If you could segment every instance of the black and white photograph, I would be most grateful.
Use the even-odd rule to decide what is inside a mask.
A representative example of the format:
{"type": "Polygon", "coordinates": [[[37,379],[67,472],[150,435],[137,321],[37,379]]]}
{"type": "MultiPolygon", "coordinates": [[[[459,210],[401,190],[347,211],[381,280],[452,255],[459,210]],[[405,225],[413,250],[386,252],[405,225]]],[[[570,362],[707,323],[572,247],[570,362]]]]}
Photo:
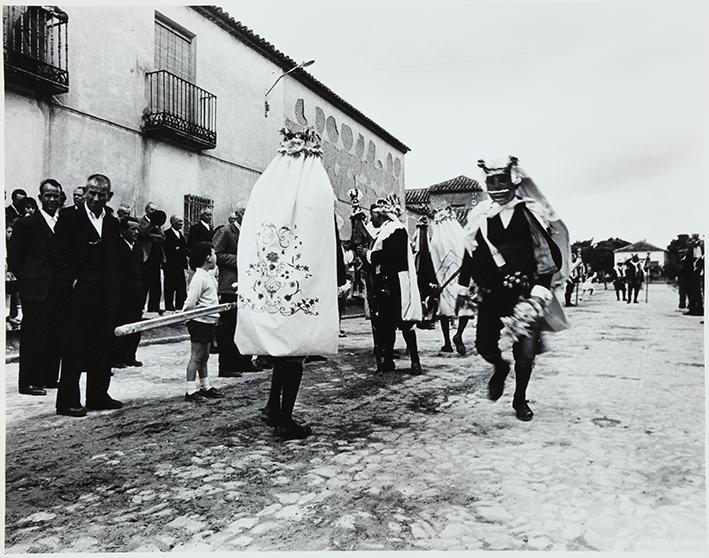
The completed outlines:
{"type": "Polygon", "coordinates": [[[114,2],[3,5],[5,300],[3,554],[403,551],[664,553],[700,556],[707,552],[705,327],[706,131],[706,6],[702,0],[229,0],[216,5],[114,2]]]}

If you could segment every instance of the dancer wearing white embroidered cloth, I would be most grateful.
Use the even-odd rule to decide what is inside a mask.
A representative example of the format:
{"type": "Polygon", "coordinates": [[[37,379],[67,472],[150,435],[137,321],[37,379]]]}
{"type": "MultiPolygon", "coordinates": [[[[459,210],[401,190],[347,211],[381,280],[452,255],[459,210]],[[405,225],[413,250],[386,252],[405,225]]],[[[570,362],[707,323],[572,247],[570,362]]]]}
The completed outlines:
{"type": "MultiPolygon", "coordinates": [[[[450,206],[445,207],[437,211],[434,217],[432,226],[431,249],[431,255],[438,283],[442,288],[439,296],[438,313],[444,338],[444,344],[441,348],[441,352],[452,352],[450,333],[450,322],[457,316],[456,307],[456,300],[461,288],[455,278],[459,272],[465,251],[465,234],[450,206]]],[[[458,331],[453,338],[457,352],[462,355],[466,355],[466,349],[462,341],[462,335],[469,318],[465,316],[460,318],[458,331]]]]}
{"type": "Polygon", "coordinates": [[[308,355],[336,354],[338,345],[337,267],[335,223],[334,219],[335,197],[321,159],[320,139],[314,131],[290,132],[283,129],[284,140],[277,155],[254,185],[243,218],[237,256],[238,284],[238,317],[234,340],[241,354],[268,355],[273,357],[274,367],[268,403],[262,411],[262,420],[276,428],[275,434],[284,439],[303,438],[310,434],[310,428],[294,421],[292,413],[303,372],[303,358],[308,355]]]}

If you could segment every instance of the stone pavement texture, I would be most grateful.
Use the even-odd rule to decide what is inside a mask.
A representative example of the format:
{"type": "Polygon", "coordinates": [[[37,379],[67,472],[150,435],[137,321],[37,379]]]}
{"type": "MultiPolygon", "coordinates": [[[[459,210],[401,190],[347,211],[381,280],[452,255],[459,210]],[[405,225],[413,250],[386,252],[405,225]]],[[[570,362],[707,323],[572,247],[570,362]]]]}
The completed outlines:
{"type": "MultiPolygon", "coordinates": [[[[511,407],[512,377],[503,398],[494,403],[485,399],[489,366],[472,351],[472,328],[466,332],[468,357],[438,353],[440,331],[418,331],[425,375],[374,374],[368,321],[347,320],[339,356],[326,362],[308,364],[296,412],[313,426],[314,435],[305,441],[279,442],[257,417],[268,391],[269,372],[254,373],[235,379],[212,379],[228,397],[199,406],[182,401],[188,342],[139,348],[145,368],[116,371],[110,393],[127,404],[124,409],[75,419],[53,415],[54,398],[29,397],[16,394],[17,364],[6,367],[6,552],[302,550],[513,550],[706,551],[703,319],[680,315],[675,292],[665,285],[651,285],[649,305],[616,303],[612,290],[602,291],[569,313],[574,328],[547,338],[551,351],[539,357],[528,395],[536,417],[529,424],[516,421],[511,407]]],[[[403,358],[396,364],[405,371],[409,362],[403,358]]]]}

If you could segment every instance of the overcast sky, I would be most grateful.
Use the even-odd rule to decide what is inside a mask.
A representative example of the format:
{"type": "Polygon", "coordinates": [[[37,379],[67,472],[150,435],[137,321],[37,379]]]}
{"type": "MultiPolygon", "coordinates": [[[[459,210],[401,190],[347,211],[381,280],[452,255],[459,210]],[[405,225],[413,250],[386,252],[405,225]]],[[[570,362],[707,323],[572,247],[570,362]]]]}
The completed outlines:
{"type": "Polygon", "coordinates": [[[574,239],[621,237],[631,242],[645,238],[663,248],[677,233],[703,231],[704,185],[702,179],[703,92],[703,18],[700,0],[675,0],[656,3],[632,0],[553,1],[373,0],[252,0],[220,3],[230,14],[296,60],[317,59],[309,72],[413,149],[405,158],[407,188],[422,187],[463,174],[479,179],[476,159],[516,156],[565,220],[574,239]]]}

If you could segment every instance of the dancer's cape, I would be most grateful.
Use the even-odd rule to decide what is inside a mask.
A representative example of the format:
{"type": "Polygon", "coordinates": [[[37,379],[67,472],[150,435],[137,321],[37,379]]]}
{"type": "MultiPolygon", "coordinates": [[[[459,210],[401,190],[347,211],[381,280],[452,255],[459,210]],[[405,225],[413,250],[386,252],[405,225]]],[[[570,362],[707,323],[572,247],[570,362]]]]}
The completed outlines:
{"type": "MultiPolygon", "coordinates": [[[[406,244],[407,256],[407,270],[398,273],[398,277],[401,296],[401,318],[405,321],[422,321],[422,311],[420,295],[417,278],[415,270],[415,263],[412,250],[408,240],[406,244]]],[[[397,230],[402,229],[406,230],[404,226],[398,219],[394,219],[387,221],[376,230],[376,234],[371,252],[381,251],[383,245],[383,241],[397,230]]]]}
{"type": "Polygon", "coordinates": [[[334,212],[335,198],[331,184],[319,156],[292,155],[281,153],[275,157],[254,185],[243,218],[237,254],[238,283],[238,313],[235,341],[241,354],[283,356],[330,355],[337,353],[339,334],[337,300],[336,243],[334,212]]]}
{"type": "Polygon", "coordinates": [[[439,285],[446,285],[440,294],[439,307],[439,315],[450,317],[456,316],[455,310],[456,300],[460,290],[456,280],[451,280],[453,276],[460,269],[465,251],[465,232],[454,215],[446,215],[442,212],[434,218],[432,226],[432,235],[430,243],[431,258],[433,262],[437,280],[439,285]]]}
{"type": "MultiPolygon", "coordinates": [[[[559,331],[570,327],[560,302],[560,289],[564,286],[569,274],[569,265],[571,254],[567,227],[531,179],[518,170],[521,180],[517,188],[517,197],[513,203],[524,203],[526,209],[524,213],[528,221],[534,247],[538,276],[553,271],[552,281],[552,301],[545,307],[544,328],[553,331],[559,331]]],[[[487,219],[497,214],[503,208],[488,198],[480,202],[470,211],[465,229],[465,248],[471,255],[477,246],[477,234],[480,230],[484,242],[487,242],[487,219]]],[[[504,266],[504,258],[489,241],[488,247],[498,268],[504,266]]]]}

